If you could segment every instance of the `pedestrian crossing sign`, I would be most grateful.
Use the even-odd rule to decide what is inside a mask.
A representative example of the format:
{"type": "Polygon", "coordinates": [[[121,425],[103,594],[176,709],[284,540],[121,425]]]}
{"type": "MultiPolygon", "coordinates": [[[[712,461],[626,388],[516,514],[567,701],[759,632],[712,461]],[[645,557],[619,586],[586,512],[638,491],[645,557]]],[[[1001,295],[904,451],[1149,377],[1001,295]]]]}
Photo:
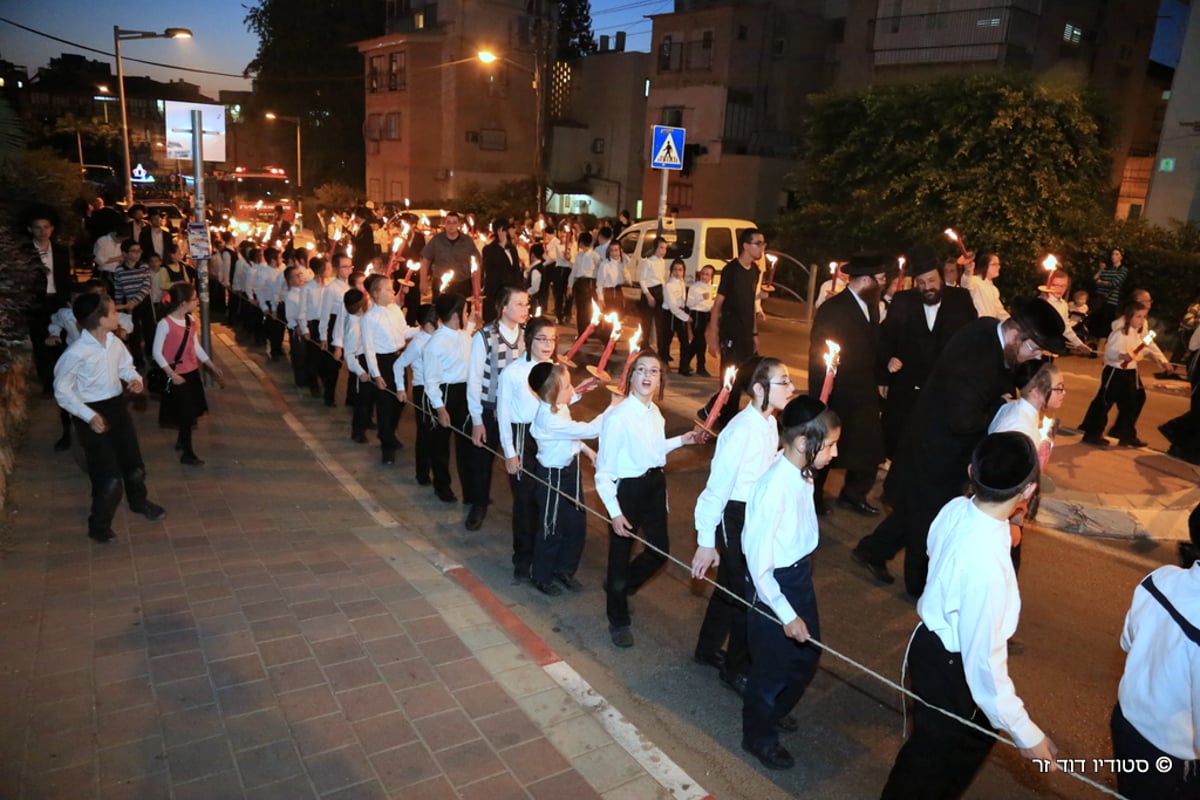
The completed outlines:
{"type": "Polygon", "coordinates": [[[652,127],[651,167],[657,169],[681,170],[683,166],[683,156],[685,133],[685,128],[656,125],[652,127]]]}

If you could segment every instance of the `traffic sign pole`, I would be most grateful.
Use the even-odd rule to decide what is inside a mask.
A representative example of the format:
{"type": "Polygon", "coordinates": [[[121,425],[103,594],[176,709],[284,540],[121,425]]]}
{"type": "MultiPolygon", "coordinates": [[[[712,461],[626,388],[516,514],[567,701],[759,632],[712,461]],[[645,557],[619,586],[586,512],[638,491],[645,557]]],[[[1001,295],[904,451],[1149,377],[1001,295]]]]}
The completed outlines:
{"type": "Polygon", "coordinates": [[[683,152],[686,129],[660,125],[654,125],[651,130],[651,167],[660,170],[660,189],[658,209],[658,236],[662,238],[667,229],[669,173],[672,170],[682,170],[683,152]]]}

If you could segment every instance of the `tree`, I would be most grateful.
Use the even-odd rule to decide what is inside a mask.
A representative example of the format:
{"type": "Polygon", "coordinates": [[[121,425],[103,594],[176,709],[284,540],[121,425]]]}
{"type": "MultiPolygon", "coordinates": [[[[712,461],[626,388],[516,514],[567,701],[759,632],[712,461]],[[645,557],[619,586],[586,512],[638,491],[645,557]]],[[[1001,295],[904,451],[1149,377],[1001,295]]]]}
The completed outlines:
{"type": "Polygon", "coordinates": [[[1110,123],[1096,96],[1088,90],[1042,83],[1029,74],[991,73],[906,85],[877,87],[852,94],[830,94],[813,97],[802,167],[792,179],[798,196],[797,210],[778,219],[780,243],[820,263],[863,249],[889,249],[896,253],[916,242],[933,244],[951,254],[941,232],[951,226],[960,232],[971,247],[997,251],[1003,259],[1002,288],[1036,286],[1037,264],[1046,252],[1061,252],[1066,243],[1085,240],[1111,214],[1109,176],[1110,123]]]}
{"type": "Polygon", "coordinates": [[[559,0],[559,23],[557,35],[557,59],[563,61],[579,58],[595,52],[597,48],[593,32],[589,0],[559,0]]]}
{"type": "Polygon", "coordinates": [[[248,109],[248,114],[269,111],[298,117],[302,120],[304,147],[303,173],[308,183],[315,186],[334,180],[349,180],[360,186],[365,174],[365,149],[362,143],[362,123],[365,111],[363,58],[353,43],[384,34],[385,0],[259,0],[248,12],[245,23],[260,39],[258,53],[246,70],[254,79],[257,108],[248,109]]]}

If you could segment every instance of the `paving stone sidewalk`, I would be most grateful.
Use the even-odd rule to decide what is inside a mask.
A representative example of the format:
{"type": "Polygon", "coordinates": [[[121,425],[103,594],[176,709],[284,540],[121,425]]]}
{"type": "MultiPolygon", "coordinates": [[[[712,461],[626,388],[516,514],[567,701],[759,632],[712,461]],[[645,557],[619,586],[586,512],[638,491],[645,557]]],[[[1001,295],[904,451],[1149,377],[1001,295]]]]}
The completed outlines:
{"type": "Polygon", "coordinates": [[[115,522],[116,542],[100,547],[84,537],[89,491],[79,452],[51,453],[58,413],[50,399],[31,399],[31,427],[12,482],[0,568],[0,795],[11,800],[103,798],[287,798],[518,798],[587,800],[669,796],[611,737],[599,722],[557,685],[469,593],[364,509],[320,464],[260,392],[257,378],[214,342],[231,383],[210,393],[211,416],[201,421],[195,446],[208,465],[184,468],[171,448],[175,432],[157,429],[155,402],[137,418],[151,498],[168,509],[166,521],[152,524],[122,507],[115,522]]]}

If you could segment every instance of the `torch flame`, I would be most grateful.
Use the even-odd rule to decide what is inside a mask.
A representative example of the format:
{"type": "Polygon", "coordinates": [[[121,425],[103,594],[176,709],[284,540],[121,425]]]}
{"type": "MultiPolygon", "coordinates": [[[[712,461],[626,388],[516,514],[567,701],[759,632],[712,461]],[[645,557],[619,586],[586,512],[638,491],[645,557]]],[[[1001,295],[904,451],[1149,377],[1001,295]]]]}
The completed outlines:
{"type": "Polygon", "coordinates": [[[773,267],[777,263],[778,257],[771,254],[766,254],[766,258],[773,267]]]}
{"type": "Polygon", "coordinates": [[[640,343],[643,333],[640,323],[637,328],[630,338],[630,351],[631,353],[639,351],[640,347],[640,343]]]}
{"type": "Polygon", "coordinates": [[[1149,331],[1146,335],[1142,340],[1144,344],[1148,345],[1152,344],[1156,336],[1156,331],[1149,331]]]}
{"type": "Polygon", "coordinates": [[[408,197],[404,198],[404,203],[406,210],[410,205],[410,201],[408,197]]]}
{"type": "Polygon", "coordinates": [[[906,263],[906,258],[903,254],[897,258],[899,269],[901,272],[904,270],[906,263]]]}
{"type": "Polygon", "coordinates": [[[1052,254],[1046,256],[1041,265],[1047,270],[1052,272],[1057,269],[1058,259],[1052,254]]]}
{"type": "Polygon", "coordinates": [[[840,354],[841,348],[839,344],[831,340],[826,340],[827,352],[823,357],[827,370],[832,369],[836,366],[837,360],[840,354]]]}
{"type": "Polygon", "coordinates": [[[725,371],[723,379],[723,387],[726,389],[731,390],[737,374],[737,368],[733,366],[729,366],[725,371]]]}
{"type": "Polygon", "coordinates": [[[419,271],[421,267],[421,261],[408,260],[406,264],[407,269],[412,272],[419,271]]]}
{"type": "Polygon", "coordinates": [[[834,276],[837,272],[838,262],[832,260],[829,265],[830,274],[834,276]]]}
{"type": "Polygon", "coordinates": [[[947,228],[944,232],[945,236],[952,241],[957,242],[959,241],[959,237],[957,233],[951,228],[947,228]]]}
{"type": "Polygon", "coordinates": [[[478,265],[477,260],[475,256],[471,256],[470,263],[470,272],[473,274],[478,271],[478,265]]]}
{"type": "Polygon", "coordinates": [[[454,275],[453,271],[445,271],[441,277],[440,282],[440,292],[445,292],[453,279],[454,275]]]}
{"type": "Polygon", "coordinates": [[[305,244],[305,248],[310,251],[314,250],[315,246],[313,242],[309,242],[305,244]]]}
{"type": "Polygon", "coordinates": [[[536,309],[534,315],[534,317],[538,317],[542,316],[542,307],[539,305],[536,309]]]}
{"type": "Polygon", "coordinates": [[[343,230],[340,228],[335,231],[335,232],[332,238],[335,242],[340,240],[343,235],[343,230]]]}
{"type": "Polygon", "coordinates": [[[619,338],[621,327],[620,317],[615,311],[604,316],[604,318],[608,323],[612,325],[612,329],[611,338],[619,338]]]}
{"type": "Polygon", "coordinates": [[[1048,441],[1052,432],[1054,421],[1050,416],[1043,419],[1043,420],[1039,430],[1040,441],[1048,441]]]}
{"type": "Polygon", "coordinates": [[[594,299],[591,303],[593,311],[590,324],[594,326],[599,324],[602,317],[602,311],[594,299]]]}
{"type": "Polygon", "coordinates": [[[394,237],[393,242],[392,252],[394,253],[398,252],[403,242],[403,237],[394,237]]]}

